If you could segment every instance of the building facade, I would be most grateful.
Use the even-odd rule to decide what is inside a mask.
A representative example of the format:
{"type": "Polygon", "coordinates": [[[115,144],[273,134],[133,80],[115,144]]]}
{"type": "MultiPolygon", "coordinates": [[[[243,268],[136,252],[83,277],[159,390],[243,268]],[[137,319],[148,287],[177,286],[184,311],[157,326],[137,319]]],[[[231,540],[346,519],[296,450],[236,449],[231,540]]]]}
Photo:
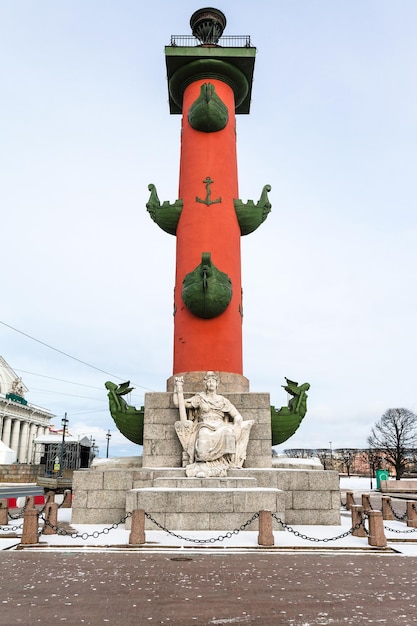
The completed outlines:
{"type": "Polygon", "coordinates": [[[0,355],[0,441],[6,446],[15,452],[16,457],[15,461],[19,463],[35,463],[35,455],[34,440],[41,436],[48,434],[51,422],[56,416],[46,409],[28,403],[24,396],[28,390],[22,381],[4,359],[0,355]]]}

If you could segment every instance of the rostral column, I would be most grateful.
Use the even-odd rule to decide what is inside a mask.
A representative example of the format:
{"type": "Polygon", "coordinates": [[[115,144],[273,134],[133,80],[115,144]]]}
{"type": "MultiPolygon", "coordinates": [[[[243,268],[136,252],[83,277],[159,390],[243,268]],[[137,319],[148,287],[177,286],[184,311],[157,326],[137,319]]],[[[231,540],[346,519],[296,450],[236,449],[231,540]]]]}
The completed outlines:
{"type": "MultiPolygon", "coordinates": [[[[166,232],[176,236],[176,280],[174,294],[174,345],[173,376],[183,375],[186,389],[200,388],[204,373],[208,370],[219,371],[223,389],[236,392],[249,390],[249,382],[243,375],[242,342],[242,301],[240,237],[252,232],[266,219],[271,207],[267,195],[269,185],[264,186],[258,203],[239,201],[236,144],[236,114],[249,114],[256,48],[251,45],[250,36],[222,37],[226,22],[226,16],[218,9],[207,8],[196,11],[190,19],[192,36],[172,36],[170,45],[165,48],[170,114],[182,114],[179,199],[172,204],[166,201],[160,204],[155,185],[148,185],[151,192],[147,207],[153,220],[166,232]]],[[[172,386],[172,377],[168,382],[168,391],[172,386]]]]}

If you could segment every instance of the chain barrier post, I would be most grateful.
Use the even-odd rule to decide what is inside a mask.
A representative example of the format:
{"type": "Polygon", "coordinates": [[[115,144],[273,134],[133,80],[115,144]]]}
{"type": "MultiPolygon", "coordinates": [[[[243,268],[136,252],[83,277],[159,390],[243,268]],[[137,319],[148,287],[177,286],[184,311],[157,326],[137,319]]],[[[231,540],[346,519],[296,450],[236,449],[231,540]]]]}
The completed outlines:
{"type": "Polygon", "coordinates": [[[365,519],[363,505],[351,505],[352,523],[352,536],[361,537],[366,537],[367,535],[366,528],[365,530],[364,523],[365,519]]]}
{"type": "Polygon", "coordinates": [[[7,525],[8,523],[8,500],[6,499],[0,499],[0,525],[7,525]]]}
{"type": "Polygon", "coordinates": [[[45,505],[44,515],[45,521],[42,532],[43,534],[48,535],[57,534],[57,524],[58,504],[54,502],[50,502],[45,505]]]}
{"type": "Polygon", "coordinates": [[[25,501],[24,507],[24,511],[27,509],[31,509],[35,508],[34,501],[34,496],[26,496],[25,501]]]}
{"type": "Polygon", "coordinates": [[[71,508],[71,489],[70,491],[69,489],[64,491],[64,498],[62,503],[61,504],[61,508],[71,508]]]}
{"type": "Polygon", "coordinates": [[[362,494],[362,506],[364,510],[365,515],[369,513],[372,509],[371,503],[370,500],[370,495],[368,494],[362,494]]]}
{"type": "Polygon", "coordinates": [[[354,497],[353,495],[353,491],[346,491],[346,505],[345,509],[349,511],[353,505],[355,505],[354,497]]]}
{"type": "Polygon", "coordinates": [[[38,530],[38,523],[39,513],[37,509],[33,508],[34,509],[26,509],[24,515],[23,522],[23,526],[21,540],[21,544],[26,545],[31,545],[39,543],[38,530]]]}
{"type": "Polygon", "coordinates": [[[392,513],[391,497],[387,496],[382,496],[382,509],[383,519],[385,520],[389,520],[391,521],[395,519],[393,512],[392,513]]]}
{"type": "Polygon", "coordinates": [[[373,510],[368,513],[369,524],[369,528],[368,545],[376,547],[387,547],[387,542],[384,529],[382,511],[375,511],[373,510]]]}
{"type": "Polygon", "coordinates": [[[53,491],[48,491],[45,497],[45,505],[47,505],[54,502],[55,500],[55,492],[53,491]]]}
{"type": "Polygon", "coordinates": [[[129,537],[129,545],[146,544],[145,529],[145,511],[142,509],[139,510],[135,510],[132,512],[131,529],[129,537]]]}
{"type": "Polygon", "coordinates": [[[407,501],[406,506],[407,504],[407,525],[408,527],[417,528],[417,510],[416,503],[413,501],[407,501]]]}
{"type": "Polygon", "coordinates": [[[258,545],[263,546],[274,546],[274,540],[272,520],[272,515],[271,511],[267,510],[259,510],[258,541],[258,545]]]}

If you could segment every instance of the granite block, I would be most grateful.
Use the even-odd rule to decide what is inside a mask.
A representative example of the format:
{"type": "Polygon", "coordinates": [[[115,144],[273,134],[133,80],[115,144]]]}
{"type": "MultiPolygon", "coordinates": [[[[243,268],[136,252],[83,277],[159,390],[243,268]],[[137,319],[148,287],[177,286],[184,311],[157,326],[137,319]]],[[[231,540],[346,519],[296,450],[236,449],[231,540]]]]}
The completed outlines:
{"type": "Polygon", "coordinates": [[[96,489],[100,490],[103,489],[103,484],[104,480],[103,475],[103,471],[96,471],[98,470],[90,471],[81,470],[73,473],[73,491],[80,489],[81,490],[85,490],[96,489]]]}
{"type": "Polygon", "coordinates": [[[110,491],[103,490],[99,491],[87,491],[87,509],[101,509],[105,508],[110,509],[116,509],[125,508],[126,495],[124,490],[116,491],[117,490],[110,491]]]}
{"type": "Polygon", "coordinates": [[[330,492],[322,492],[318,498],[317,492],[303,491],[293,491],[293,509],[306,509],[311,511],[316,510],[331,509],[331,505],[330,492]]]}
{"type": "MultiPolygon", "coordinates": [[[[124,507],[120,509],[109,509],[105,508],[99,509],[95,509],[73,510],[71,522],[73,524],[108,524],[119,523],[121,519],[125,516],[125,511],[124,507]]],[[[108,536],[110,546],[113,543],[110,532],[108,536]]]]}
{"type": "Polygon", "coordinates": [[[109,470],[104,472],[103,477],[103,490],[123,490],[125,491],[133,487],[133,480],[132,473],[128,471],[124,470],[109,470]]]}

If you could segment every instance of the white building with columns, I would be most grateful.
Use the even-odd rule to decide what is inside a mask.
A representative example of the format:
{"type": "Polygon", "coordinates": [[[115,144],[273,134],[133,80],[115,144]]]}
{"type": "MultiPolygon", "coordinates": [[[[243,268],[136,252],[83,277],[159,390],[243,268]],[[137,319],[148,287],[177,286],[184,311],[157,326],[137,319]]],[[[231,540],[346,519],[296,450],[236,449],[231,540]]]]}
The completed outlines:
{"type": "Polygon", "coordinates": [[[56,416],[46,409],[28,403],[24,397],[28,390],[22,381],[0,355],[0,441],[6,446],[15,452],[17,463],[34,463],[35,457],[34,439],[48,434],[51,422],[56,416]]]}

